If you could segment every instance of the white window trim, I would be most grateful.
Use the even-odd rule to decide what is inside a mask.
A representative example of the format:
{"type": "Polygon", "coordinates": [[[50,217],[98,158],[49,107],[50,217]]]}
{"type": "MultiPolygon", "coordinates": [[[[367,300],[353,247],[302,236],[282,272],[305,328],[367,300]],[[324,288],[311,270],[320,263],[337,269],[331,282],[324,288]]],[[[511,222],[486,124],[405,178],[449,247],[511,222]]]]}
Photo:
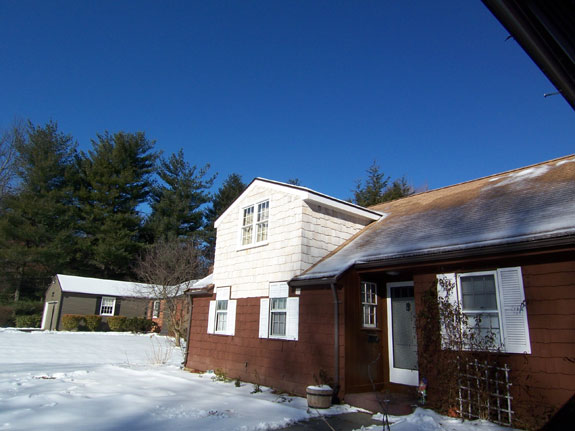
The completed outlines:
{"type": "Polygon", "coordinates": [[[464,315],[470,314],[493,313],[497,312],[500,327],[499,332],[499,340],[495,348],[503,348],[503,317],[501,312],[500,295],[500,289],[498,285],[498,273],[496,269],[491,271],[483,271],[464,273],[459,273],[456,275],[457,285],[457,296],[460,301],[461,311],[464,315]],[[483,276],[490,275],[494,276],[496,298],[497,310],[463,310],[463,294],[462,290],[461,277],[483,276]]]}
{"type": "MultiPolygon", "coordinates": [[[[100,304],[100,315],[103,316],[114,316],[116,303],[116,297],[102,296],[100,304]],[[104,300],[111,300],[112,302],[112,309],[110,313],[104,313],[103,310],[104,304],[104,300]]],[[[106,305],[107,308],[110,305],[106,305]]]]}
{"type": "Polygon", "coordinates": [[[211,334],[231,336],[235,335],[235,325],[237,305],[237,300],[231,300],[230,297],[231,291],[230,287],[223,287],[219,288],[216,288],[216,299],[209,302],[208,323],[207,332],[211,334]],[[217,314],[225,313],[221,311],[218,313],[217,306],[217,301],[227,301],[227,310],[224,312],[227,314],[226,323],[226,327],[222,330],[217,330],[217,314]]]}
{"type": "Polygon", "coordinates": [[[371,282],[362,281],[360,287],[360,294],[361,296],[360,300],[361,304],[361,310],[362,328],[377,328],[377,307],[378,303],[377,294],[377,283],[371,282]],[[371,303],[363,302],[363,295],[361,295],[361,286],[365,285],[366,287],[370,286],[375,288],[375,303],[371,303]],[[366,324],[364,320],[365,314],[365,306],[375,307],[374,322],[366,324]]]}
{"type": "MultiPolygon", "coordinates": [[[[436,279],[444,278],[456,283],[456,290],[447,298],[454,306],[459,306],[461,297],[460,276],[495,274],[496,291],[498,310],[500,319],[501,351],[505,353],[531,354],[531,349],[529,325],[521,267],[510,267],[508,268],[498,268],[493,271],[487,271],[463,273],[438,274],[436,279]]],[[[445,296],[445,291],[441,290],[438,282],[438,296],[445,296]]],[[[450,348],[446,344],[442,335],[442,349],[450,348]]]]}
{"type": "Polygon", "coordinates": [[[260,298],[260,311],[259,338],[265,338],[292,341],[297,341],[299,337],[299,297],[289,297],[289,287],[286,281],[285,282],[270,283],[269,290],[269,298],[260,298]],[[271,307],[271,298],[286,298],[286,333],[284,336],[278,335],[271,335],[271,325],[272,321],[271,316],[272,312],[271,307]]]}
{"type": "Polygon", "coordinates": [[[271,198],[266,198],[257,202],[253,204],[247,205],[241,207],[239,213],[239,228],[238,245],[237,250],[243,250],[256,247],[264,246],[269,244],[270,224],[271,215],[270,211],[271,207],[271,198]],[[268,201],[267,236],[266,240],[261,241],[257,242],[257,211],[259,205],[268,201]],[[245,226],[243,224],[243,220],[244,210],[251,207],[254,209],[253,216],[253,220],[251,224],[252,228],[252,238],[251,242],[247,244],[243,244],[243,230],[245,226]]]}

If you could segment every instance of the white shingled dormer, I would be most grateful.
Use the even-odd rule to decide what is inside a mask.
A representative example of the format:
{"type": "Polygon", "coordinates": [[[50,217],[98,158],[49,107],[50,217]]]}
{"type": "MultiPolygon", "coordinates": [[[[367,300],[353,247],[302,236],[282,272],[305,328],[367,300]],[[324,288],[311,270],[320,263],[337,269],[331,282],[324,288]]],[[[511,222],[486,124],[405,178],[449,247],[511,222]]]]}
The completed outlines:
{"type": "Polygon", "coordinates": [[[260,178],[255,178],[244,192],[215,222],[217,234],[214,269],[214,287],[231,286],[230,298],[265,297],[269,296],[269,283],[287,281],[309,267],[367,225],[380,218],[381,214],[338,199],[333,198],[306,188],[260,178]]]}

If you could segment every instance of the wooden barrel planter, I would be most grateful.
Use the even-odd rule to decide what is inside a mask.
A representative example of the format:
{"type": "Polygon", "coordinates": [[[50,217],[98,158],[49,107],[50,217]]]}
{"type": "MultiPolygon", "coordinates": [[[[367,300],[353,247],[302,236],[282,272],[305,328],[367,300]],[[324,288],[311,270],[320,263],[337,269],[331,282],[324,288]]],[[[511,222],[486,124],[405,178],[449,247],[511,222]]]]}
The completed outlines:
{"type": "Polygon", "coordinates": [[[326,385],[320,385],[318,386],[309,386],[306,388],[308,407],[311,408],[323,409],[328,408],[331,406],[333,392],[331,387],[326,385]]]}

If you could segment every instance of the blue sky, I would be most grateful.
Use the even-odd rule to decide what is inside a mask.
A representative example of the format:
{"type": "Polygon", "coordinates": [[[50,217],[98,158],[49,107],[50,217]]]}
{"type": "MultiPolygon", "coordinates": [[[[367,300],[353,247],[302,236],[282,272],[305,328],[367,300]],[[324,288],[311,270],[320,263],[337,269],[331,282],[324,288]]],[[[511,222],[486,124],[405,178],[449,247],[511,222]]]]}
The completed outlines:
{"type": "Polygon", "coordinates": [[[437,188],[575,152],[575,114],[562,97],[542,97],[555,88],[515,42],[479,0],[467,1],[318,1],[314,0],[208,1],[50,1],[0,0],[0,128],[6,128],[16,119],[29,119],[37,125],[55,119],[63,132],[73,135],[85,151],[96,134],[105,131],[144,131],[167,155],[183,147],[188,162],[201,166],[209,162],[218,176],[217,186],[232,172],[240,173],[246,182],[257,176],[283,181],[298,177],[304,186],[344,199],[351,197],[355,183],[374,160],[393,178],[404,175],[416,187],[437,188]]]}

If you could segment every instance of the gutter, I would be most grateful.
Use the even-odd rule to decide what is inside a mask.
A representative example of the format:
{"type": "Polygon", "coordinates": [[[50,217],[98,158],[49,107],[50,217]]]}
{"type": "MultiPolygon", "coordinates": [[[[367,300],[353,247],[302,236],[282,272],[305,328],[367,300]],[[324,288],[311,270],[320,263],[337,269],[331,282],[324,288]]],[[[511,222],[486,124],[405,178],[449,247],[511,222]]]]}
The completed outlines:
{"type": "MultiPolygon", "coordinates": [[[[523,9],[527,7],[523,2],[499,0],[482,0],[484,4],[517,41],[525,51],[559,91],[572,108],[575,109],[575,83],[567,64],[563,65],[554,48],[546,39],[554,39],[556,35],[547,29],[540,31],[530,21],[523,9]]],[[[536,21],[543,25],[542,19],[534,9],[529,10],[536,17],[536,21]]],[[[564,47],[557,45],[560,53],[564,47]]]]}

